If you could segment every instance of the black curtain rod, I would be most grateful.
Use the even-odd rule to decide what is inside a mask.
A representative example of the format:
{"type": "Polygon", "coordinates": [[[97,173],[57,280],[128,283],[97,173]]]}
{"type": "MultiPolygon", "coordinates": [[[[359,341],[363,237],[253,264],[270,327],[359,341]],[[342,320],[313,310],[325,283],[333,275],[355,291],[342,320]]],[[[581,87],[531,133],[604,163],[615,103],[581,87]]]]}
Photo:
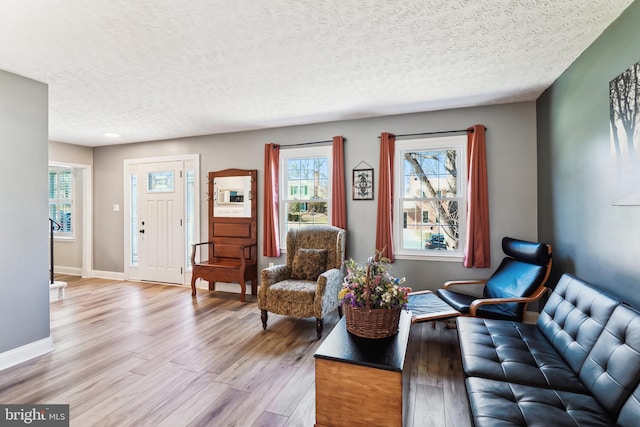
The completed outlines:
{"type": "MultiPolygon", "coordinates": [[[[430,135],[446,134],[467,132],[467,129],[461,129],[457,130],[440,131],[430,132],[419,133],[409,134],[401,134],[395,135],[396,138],[401,137],[425,136],[430,135]]],[[[485,128],[485,132],[487,130],[486,126],[485,128]]],[[[473,132],[473,129],[470,131],[473,132]]]]}
{"type": "MultiPolygon", "coordinates": [[[[281,148],[286,148],[290,147],[301,146],[319,144],[332,143],[333,139],[329,140],[317,141],[312,142],[296,143],[292,144],[280,145],[281,148]]],[[[343,141],[345,141],[345,143],[347,139],[343,137],[343,141]]]]}

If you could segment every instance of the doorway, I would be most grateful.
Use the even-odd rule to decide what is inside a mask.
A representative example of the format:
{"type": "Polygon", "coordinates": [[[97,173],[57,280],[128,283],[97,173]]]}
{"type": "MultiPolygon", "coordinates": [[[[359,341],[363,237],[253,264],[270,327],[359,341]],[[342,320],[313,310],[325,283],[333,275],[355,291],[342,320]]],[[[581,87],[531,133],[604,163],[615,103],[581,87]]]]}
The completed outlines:
{"type": "Polygon", "coordinates": [[[54,269],[56,273],[80,276],[84,278],[91,277],[93,267],[92,198],[92,165],[55,161],[49,161],[49,217],[53,219],[58,223],[65,226],[62,233],[56,233],[54,240],[54,269]],[[65,171],[69,171],[67,194],[61,198],[61,190],[58,186],[65,180],[60,178],[65,171]]]}
{"type": "Polygon", "coordinates": [[[190,283],[191,270],[190,259],[190,249],[199,233],[199,187],[197,178],[199,174],[199,155],[189,155],[158,158],[125,160],[125,247],[125,275],[128,279],[185,285],[190,283]]]}

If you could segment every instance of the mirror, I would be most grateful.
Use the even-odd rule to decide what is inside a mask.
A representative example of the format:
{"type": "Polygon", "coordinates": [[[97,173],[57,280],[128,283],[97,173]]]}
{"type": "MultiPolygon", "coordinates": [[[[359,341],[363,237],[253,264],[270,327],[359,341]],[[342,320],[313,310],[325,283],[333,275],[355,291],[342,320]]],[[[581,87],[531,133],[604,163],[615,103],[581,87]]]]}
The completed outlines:
{"type": "Polygon", "coordinates": [[[214,201],[214,210],[213,215],[217,217],[251,217],[251,176],[228,176],[214,178],[214,189],[213,193],[214,201]]]}

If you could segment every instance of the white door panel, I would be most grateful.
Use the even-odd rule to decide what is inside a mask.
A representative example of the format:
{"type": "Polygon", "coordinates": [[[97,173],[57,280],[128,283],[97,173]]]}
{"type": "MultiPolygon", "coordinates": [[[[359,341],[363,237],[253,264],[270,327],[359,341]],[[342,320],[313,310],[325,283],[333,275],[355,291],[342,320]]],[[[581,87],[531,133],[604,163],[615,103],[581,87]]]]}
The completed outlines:
{"type": "Polygon", "coordinates": [[[140,278],[143,280],[183,284],[183,259],[182,255],[184,251],[183,226],[182,218],[184,210],[182,169],[181,161],[140,164],[140,174],[141,182],[139,194],[140,199],[139,226],[139,258],[140,278]]]}

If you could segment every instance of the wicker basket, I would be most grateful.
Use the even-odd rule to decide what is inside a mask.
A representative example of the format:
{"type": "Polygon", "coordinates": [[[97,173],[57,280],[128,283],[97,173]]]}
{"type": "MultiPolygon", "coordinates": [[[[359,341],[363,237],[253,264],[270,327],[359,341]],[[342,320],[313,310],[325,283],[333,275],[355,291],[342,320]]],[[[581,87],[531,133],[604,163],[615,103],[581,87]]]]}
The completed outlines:
{"type": "Polygon", "coordinates": [[[395,335],[398,331],[399,320],[402,308],[388,309],[384,309],[380,308],[376,309],[351,307],[353,306],[346,304],[343,307],[343,313],[345,317],[347,330],[358,337],[375,339],[384,338],[395,335]]]}

